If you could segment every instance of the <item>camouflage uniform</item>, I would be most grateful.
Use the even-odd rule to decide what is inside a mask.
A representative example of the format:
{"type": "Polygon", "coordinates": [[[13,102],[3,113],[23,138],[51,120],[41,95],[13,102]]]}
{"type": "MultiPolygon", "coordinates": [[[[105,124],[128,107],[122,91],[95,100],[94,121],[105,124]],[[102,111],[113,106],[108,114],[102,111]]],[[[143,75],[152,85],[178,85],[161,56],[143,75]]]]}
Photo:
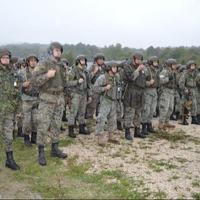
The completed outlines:
{"type": "MultiPolygon", "coordinates": [[[[7,65],[0,64],[0,130],[5,146],[6,156],[7,154],[6,166],[14,170],[18,170],[19,166],[15,163],[13,156],[13,129],[14,129],[13,125],[14,115],[16,111],[19,104],[19,99],[20,97],[18,81],[11,66],[7,65]]],[[[4,49],[5,50],[0,50],[0,59],[4,56],[9,56],[9,60],[11,58],[11,54],[8,50],[4,49]]]]}
{"type": "MultiPolygon", "coordinates": [[[[174,107],[174,98],[176,90],[177,85],[176,72],[175,70],[172,70],[170,66],[166,66],[162,71],[160,74],[160,84],[162,87],[162,91],[160,99],[160,103],[159,107],[160,113],[159,124],[159,128],[167,128],[165,127],[173,128],[174,126],[170,124],[169,125],[170,115],[172,114],[174,107]]],[[[176,60],[174,59],[168,59],[169,64],[168,65],[176,64],[176,60]]]]}
{"type": "MultiPolygon", "coordinates": [[[[39,101],[39,97],[38,99],[39,93],[39,89],[38,87],[34,88],[29,87],[25,88],[22,86],[22,100],[23,120],[23,129],[25,144],[29,146],[30,146],[29,135],[31,135],[31,141],[32,143],[36,143],[37,123],[37,116],[39,101]]],[[[33,74],[33,70],[35,70],[27,66],[27,68],[22,69],[20,72],[20,78],[21,84],[22,84],[26,81],[30,81],[32,78],[33,74]]]]}
{"type": "MultiPolygon", "coordinates": [[[[144,103],[144,97],[145,79],[145,75],[143,70],[139,71],[137,70],[137,66],[131,63],[124,66],[124,81],[126,85],[125,87],[124,102],[124,119],[125,133],[125,137],[129,139],[129,140],[133,140],[132,139],[130,132],[130,128],[132,127],[132,123],[134,122],[135,130],[135,136],[140,137],[144,137],[144,136],[140,134],[141,113],[144,103]]],[[[142,55],[137,56],[141,59],[143,59],[142,55]]],[[[135,60],[134,56],[133,57],[135,60]]]]}
{"type": "Polygon", "coordinates": [[[145,100],[144,106],[142,112],[142,119],[143,131],[144,133],[149,132],[155,132],[153,131],[152,122],[153,116],[156,111],[157,101],[158,96],[157,94],[157,90],[159,82],[158,70],[152,65],[148,66],[147,66],[144,71],[145,71],[146,81],[146,87],[144,93],[144,102],[145,100]],[[154,82],[152,85],[149,81],[154,80],[154,82]]]}
{"type": "Polygon", "coordinates": [[[197,115],[197,84],[198,74],[196,70],[190,70],[190,65],[195,63],[190,63],[188,62],[187,66],[188,70],[184,72],[180,78],[179,82],[179,86],[182,91],[184,95],[184,97],[185,101],[188,95],[189,95],[191,100],[192,100],[191,114],[192,118],[192,123],[195,124],[200,124],[200,121],[199,123],[196,117],[197,115]]]}
{"type": "Polygon", "coordinates": [[[70,88],[71,96],[71,100],[70,111],[68,119],[69,132],[69,136],[75,137],[74,130],[74,128],[76,117],[79,124],[79,133],[82,134],[89,134],[88,130],[86,130],[85,117],[87,101],[88,98],[91,97],[90,82],[89,76],[87,72],[84,68],[85,67],[81,68],[79,65],[79,60],[82,58],[86,60],[85,56],[82,55],[77,57],[76,66],[74,66],[68,74],[67,81],[68,79],[68,88],[70,88]],[[83,83],[79,83],[79,79],[83,79],[83,83]]]}
{"type": "Polygon", "coordinates": [[[197,79],[197,97],[196,95],[197,101],[197,119],[200,123],[200,66],[198,66],[198,69],[197,74],[198,72],[197,79]]]}

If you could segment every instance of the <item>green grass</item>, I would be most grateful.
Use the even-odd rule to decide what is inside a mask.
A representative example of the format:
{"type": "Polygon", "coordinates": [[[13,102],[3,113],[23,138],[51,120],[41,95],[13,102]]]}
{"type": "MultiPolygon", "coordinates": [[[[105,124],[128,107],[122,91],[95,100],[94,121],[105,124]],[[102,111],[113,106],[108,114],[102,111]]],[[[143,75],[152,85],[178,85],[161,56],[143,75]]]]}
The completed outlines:
{"type": "Polygon", "coordinates": [[[200,200],[200,193],[193,193],[192,196],[192,198],[196,200],[200,200]]]}
{"type": "Polygon", "coordinates": [[[160,159],[162,160],[153,160],[149,161],[149,166],[152,170],[156,172],[160,172],[164,170],[169,170],[178,168],[177,167],[177,166],[173,164],[166,160],[160,159]]]}

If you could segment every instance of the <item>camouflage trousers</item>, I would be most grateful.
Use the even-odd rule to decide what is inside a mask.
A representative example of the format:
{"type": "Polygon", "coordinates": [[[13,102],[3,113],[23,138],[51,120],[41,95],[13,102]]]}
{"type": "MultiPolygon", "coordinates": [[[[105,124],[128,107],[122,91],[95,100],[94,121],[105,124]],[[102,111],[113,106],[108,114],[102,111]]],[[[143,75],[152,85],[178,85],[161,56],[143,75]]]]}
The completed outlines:
{"type": "Polygon", "coordinates": [[[181,110],[181,97],[178,91],[175,93],[174,105],[175,103],[175,112],[179,112],[180,114],[181,110]]]}
{"type": "Polygon", "coordinates": [[[52,143],[56,143],[59,141],[59,137],[62,120],[62,116],[64,108],[64,98],[61,94],[60,96],[50,95],[48,96],[51,96],[49,99],[47,94],[47,99],[42,98],[40,101],[38,109],[38,115],[37,120],[38,118],[37,137],[37,144],[40,145],[45,145],[46,139],[47,135],[48,137],[48,132],[49,130],[49,135],[52,141],[52,143]],[[49,100],[53,99],[52,100],[52,101],[49,100]]]}
{"type": "Polygon", "coordinates": [[[94,118],[93,117],[95,113],[96,115],[96,112],[98,109],[100,101],[100,95],[96,93],[94,95],[93,93],[92,100],[87,106],[86,111],[86,119],[94,118]]]}
{"type": "Polygon", "coordinates": [[[174,99],[175,91],[172,89],[164,88],[166,89],[163,89],[160,99],[160,106],[159,104],[160,115],[159,122],[161,123],[165,123],[169,122],[171,114],[172,114],[174,107],[174,99]]]}
{"type": "Polygon", "coordinates": [[[190,113],[191,111],[191,116],[196,116],[197,114],[197,92],[196,88],[194,89],[190,89],[191,95],[192,95],[191,100],[192,98],[192,105],[191,110],[190,113]]]}
{"type": "Polygon", "coordinates": [[[13,123],[14,119],[14,115],[13,113],[9,113],[5,114],[0,113],[0,135],[2,136],[4,143],[5,147],[5,151],[8,152],[13,150],[13,144],[12,146],[13,140],[13,132],[14,128],[13,123]]]}
{"type": "Polygon", "coordinates": [[[197,103],[197,114],[199,114],[200,116],[200,89],[198,89],[196,97],[197,103]]]}
{"type": "Polygon", "coordinates": [[[142,117],[142,123],[151,123],[151,122],[153,118],[154,113],[156,112],[157,100],[158,96],[157,95],[157,89],[155,88],[149,88],[148,90],[147,88],[144,94],[144,106],[142,110],[141,117],[142,115],[141,119],[142,117]]]}
{"type": "Polygon", "coordinates": [[[71,94],[72,99],[71,100],[70,112],[69,114],[68,121],[68,125],[71,126],[75,124],[75,119],[77,119],[78,123],[81,124],[85,124],[85,116],[87,101],[87,95],[81,95],[76,93],[72,93],[74,94],[71,94]]]}
{"type": "Polygon", "coordinates": [[[103,134],[104,132],[105,127],[107,131],[112,132],[115,130],[116,130],[116,101],[113,101],[105,97],[101,97],[100,102],[99,113],[97,117],[96,134],[103,134]]]}
{"type": "Polygon", "coordinates": [[[38,101],[34,100],[35,101],[23,101],[22,105],[23,113],[23,132],[25,135],[29,135],[33,132],[37,132],[37,119],[38,105],[38,101]]]}
{"type": "Polygon", "coordinates": [[[116,108],[117,112],[116,110],[117,114],[117,121],[121,122],[122,124],[124,120],[123,119],[124,113],[124,109],[123,102],[119,101],[118,101],[116,103],[116,108]]]}
{"type": "Polygon", "coordinates": [[[125,105],[124,112],[124,124],[125,128],[131,128],[133,125],[133,123],[135,127],[140,127],[141,119],[141,114],[142,108],[140,107],[141,108],[126,107],[125,105]]]}

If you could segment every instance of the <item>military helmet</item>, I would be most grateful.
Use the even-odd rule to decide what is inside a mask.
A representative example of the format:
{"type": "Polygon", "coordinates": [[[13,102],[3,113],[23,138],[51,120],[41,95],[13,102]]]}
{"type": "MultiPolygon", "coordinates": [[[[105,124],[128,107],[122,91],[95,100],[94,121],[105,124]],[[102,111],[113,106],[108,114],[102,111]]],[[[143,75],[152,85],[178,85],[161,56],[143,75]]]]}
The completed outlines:
{"type": "Polygon", "coordinates": [[[11,52],[7,49],[1,49],[0,52],[0,58],[6,55],[10,57],[8,58],[11,58],[11,52]]]}
{"type": "Polygon", "coordinates": [[[85,65],[87,65],[87,59],[85,55],[79,55],[76,57],[75,64],[77,66],[79,64],[81,59],[85,59],[85,65]]]}
{"type": "Polygon", "coordinates": [[[165,63],[166,63],[167,66],[172,66],[172,64],[177,64],[176,59],[170,58],[171,59],[167,59],[165,63]]]}
{"type": "Polygon", "coordinates": [[[176,69],[178,70],[183,66],[181,64],[177,64],[177,65],[176,69]]]}
{"type": "Polygon", "coordinates": [[[136,59],[143,60],[143,55],[139,53],[134,53],[132,58],[135,60],[136,59]]]}
{"type": "Polygon", "coordinates": [[[98,59],[102,59],[105,60],[105,57],[103,53],[97,53],[94,57],[94,61],[95,63],[98,59]]]}
{"type": "Polygon", "coordinates": [[[189,60],[186,65],[187,69],[191,67],[190,66],[194,64],[195,66],[196,64],[194,60],[189,60]]]}
{"type": "Polygon", "coordinates": [[[148,60],[148,64],[151,65],[153,65],[153,62],[157,61],[159,64],[159,58],[156,56],[151,56],[148,60]]]}
{"type": "Polygon", "coordinates": [[[35,58],[38,64],[39,60],[38,57],[36,55],[32,54],[28,56],[25,60],[26,64],[27,63],[29,62],[31,58],[35,58]]]}
{"type": "Polygon", "coordinates": [[[16,57],[12,57],[11,59],[11,63],[14,64],[16,64],[18,62],[18,58],[16,57]]]}
{"type": "Polygon", "coordinates": [[[51,54],[52,54],[54,48],[57,48],[61,50],[61,53],[63,53],[63,46],[58,42],[52,42],[50,45],[48,53],[51,54]]]}
{"type": "Polygon", "coordinates": [[[116,66],[118,69],[119,64],[115,62],[108,62],[106,65],[106,66],[105,70],[108,71],[109,71],[113,68],[112,67],[116,66]]]}

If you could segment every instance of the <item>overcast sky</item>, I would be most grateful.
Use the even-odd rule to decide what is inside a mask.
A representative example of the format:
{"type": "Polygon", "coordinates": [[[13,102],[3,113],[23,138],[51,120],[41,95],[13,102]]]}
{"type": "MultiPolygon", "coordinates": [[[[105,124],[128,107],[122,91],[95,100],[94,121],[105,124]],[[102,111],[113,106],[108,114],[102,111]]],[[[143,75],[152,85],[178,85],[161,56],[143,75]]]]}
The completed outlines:
{"type": "Polygon", "coordinates": [[[76,44],[80,42],[87,44],[93,44],[102,47],[105,45],[120,43],[124,46],[139,48],[146,48],[151,45],[156,46],[200,46],[200,0],[12,0],[8,1],[4,0],[0,0],[1,15],[0,20],[1,27],[0,30],[0,44],[20,43],[24,42],[35,43],[48,43],[52,41],[59,41],[62,43],[76,44]]]}

